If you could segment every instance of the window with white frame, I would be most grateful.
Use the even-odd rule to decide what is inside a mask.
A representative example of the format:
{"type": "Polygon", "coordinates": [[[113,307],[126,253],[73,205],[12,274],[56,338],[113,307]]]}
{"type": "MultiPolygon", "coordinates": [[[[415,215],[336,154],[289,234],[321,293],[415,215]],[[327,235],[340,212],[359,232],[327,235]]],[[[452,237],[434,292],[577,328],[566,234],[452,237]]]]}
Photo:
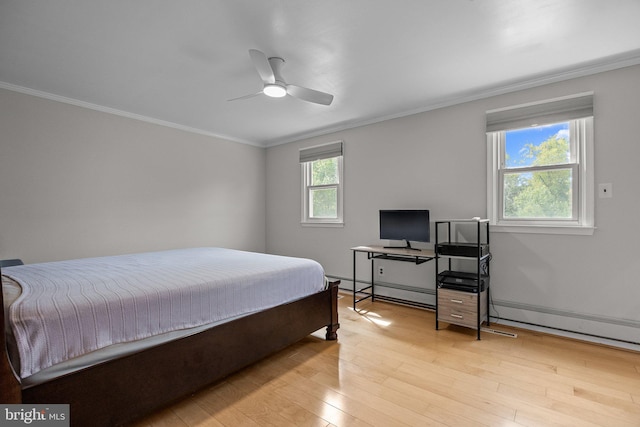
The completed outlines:
{"type": "Polygon", "coordinates": [[[302,210],[302,225],[319,225],[334,226],[343,224],[343,142],[339,141],[327,144],[306,148],[300,150],[300,159],[302,178],[303,203],[302,210]]]}
{"type": "Polygon", "coordinates": [[[589,234],[593,232],[594,221],[593,212],[594,197],[593,174],[593,93],[587,93],[496,110],[487,111],[488,175],[488,213],[494,231],[508,231],[577,234],[589,234]]]}

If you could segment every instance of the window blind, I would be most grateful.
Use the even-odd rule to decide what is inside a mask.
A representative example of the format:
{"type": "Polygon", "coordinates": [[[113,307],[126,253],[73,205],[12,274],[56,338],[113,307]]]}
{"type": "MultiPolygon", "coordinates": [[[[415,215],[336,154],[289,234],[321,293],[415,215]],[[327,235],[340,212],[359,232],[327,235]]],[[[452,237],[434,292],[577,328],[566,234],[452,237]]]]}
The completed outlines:
{"type": "Polygon", "coordinates": [[[330,158],[344,155],[343,154],[343,142],[341,141],[301,149],[300,150],[300,163],[308,162],[317,160],[330,158]]]}
{"type": "Polygon", "coordinates": [[[593,116],[593,93],[589,92],[576,95],[516,106],[492,110],[486,112],[486,132],[502,131],[540,125],[563,122],[570,120],[593,116]]]}

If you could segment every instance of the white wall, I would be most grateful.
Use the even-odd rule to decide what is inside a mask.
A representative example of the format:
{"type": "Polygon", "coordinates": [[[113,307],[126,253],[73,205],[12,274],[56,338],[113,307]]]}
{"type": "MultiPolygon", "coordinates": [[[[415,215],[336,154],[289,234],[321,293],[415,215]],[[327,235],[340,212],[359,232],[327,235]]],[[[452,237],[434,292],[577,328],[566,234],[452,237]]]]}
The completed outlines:
{"type": "Polygon", "coordinates": [[[265,149],[227,141],[0,89],[0,258],[22,258],[26,263],[194,246],[219,246],[258,251],[265,250],[265,149]]]}
{"type": "MultiPolygon", "coordinates": [[[[640,65],[476,101],[269,148],[267,154],[267,251],[275,253],[313,257],[320,261],[328,274],[344,278],[343,285],[351,287],[352,269],[351,246],[378,243],[378,210],[385,208],[429,208],[433,219],[486,216],[486,167],[485,112],[491,109],[594,90],[595,126],[595,183],[613,183],[613,199],[596,199],[596,232],[591,236],[544,235],[491,233],[491,247],[493,255],[491,283],[495,308],[501,317],[638,343],[640,339],[640,267],[634,250],[640,237],[640,197],[638,191],[640,187],[640,65]],[[342,139],[345,143],[345,228],[305,228],[300,226],[300,170],[297,157],[299,148],[342,139]]],[[[434,288],[433,265],[414,266],[386,261],[384,281],[434,288]]],[[[361,258],[358,278],[369,278],[369,264],[361,258]]]]}

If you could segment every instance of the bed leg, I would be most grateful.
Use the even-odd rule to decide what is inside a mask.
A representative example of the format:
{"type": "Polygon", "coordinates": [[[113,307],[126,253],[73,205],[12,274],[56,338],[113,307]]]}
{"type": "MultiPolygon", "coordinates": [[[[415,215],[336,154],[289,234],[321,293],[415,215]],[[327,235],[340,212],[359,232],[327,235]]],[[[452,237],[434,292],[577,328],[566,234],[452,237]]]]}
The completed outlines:
{"type": "Polygon", "coordinates": [[[340,326],[338,320],[338,311],[337,300],[339,285],[342,281],[338,280],[329,283],[330,288],[331,308],[331,321],[328,325],[326,331],[326,340],[337,340],[337,331],[340,326]]]}

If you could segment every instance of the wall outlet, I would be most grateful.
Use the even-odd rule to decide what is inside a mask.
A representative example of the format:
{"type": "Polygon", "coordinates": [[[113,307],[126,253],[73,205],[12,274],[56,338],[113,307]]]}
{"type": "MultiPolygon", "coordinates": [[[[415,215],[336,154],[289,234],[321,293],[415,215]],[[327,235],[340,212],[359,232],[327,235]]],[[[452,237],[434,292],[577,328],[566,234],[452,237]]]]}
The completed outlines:
{"type": "Polygon", "coordinates": [[[384,270],[383,266],[378,266],[378,276],[383,276],[384,274],[384,270]]]}

